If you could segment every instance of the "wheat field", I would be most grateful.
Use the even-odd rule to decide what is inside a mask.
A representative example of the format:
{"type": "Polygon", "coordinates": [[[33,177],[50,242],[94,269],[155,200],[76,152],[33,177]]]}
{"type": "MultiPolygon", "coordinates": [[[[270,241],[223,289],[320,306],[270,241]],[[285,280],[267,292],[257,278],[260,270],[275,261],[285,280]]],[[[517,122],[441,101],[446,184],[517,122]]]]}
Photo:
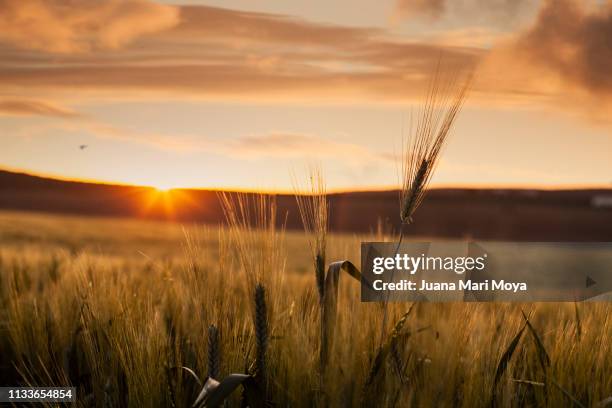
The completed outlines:
{"type": "MultiPolygon", "coordinates": [[[[257,372],[258,342],[253,316],[252,294],[229,229],[132,220],[86,218],[6,212],[0,214],[0,245],[1,356],[0,376],[4,385],[76,385],[78,406],[182,407],[192,405],[211,369],[220,380],[231,374],[257,372]],[[216,341],[209,336],[211,324],[216,328],[216,341]]],[[[392,350],[380,358],[380,324],[384,311],[380,304],[360,303],[359,283],[345,276],[340,277],[334,337],[323,377],[320,365],[320,308],[308,244],[303,233],[277,231],[274,259],[267,259],[261,281],[265,286],[267,334],[266,339],[265,400],[278,406],[536,406],[604,406],[612,393],[612,326],[609,303],[559,304],[416,304],[395,333],[390,326],[388,336],[394,338],[392,350]],[[531,329],[526,329],[522,310],[528,315],[531,329]],[[522,332],[513,351],[511,345],[518,332],[522,332]]],[[[381,232],[369,236],[327,235],[328,260],[358,260],[361,239],[391,240],[381,232]]],[[[388,314],[393,325],[412,307],[409,303],[389,304],[388,314]]],[[[244,396],[240,386],[224,402],[229,406],[239,406],[244,396]]]]}

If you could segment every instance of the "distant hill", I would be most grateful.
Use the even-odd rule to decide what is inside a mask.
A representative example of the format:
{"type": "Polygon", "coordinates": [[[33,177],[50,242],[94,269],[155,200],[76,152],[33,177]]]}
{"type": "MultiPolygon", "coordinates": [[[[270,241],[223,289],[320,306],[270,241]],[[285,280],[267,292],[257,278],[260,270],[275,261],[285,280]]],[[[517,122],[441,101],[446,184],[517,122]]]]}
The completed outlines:
{"type": "MultiPolygon", "coordinates": [[[[554,190],[488,189],[435,189],[430,191],[415,216],[415,222],[405,231],[411,235],[439,237],[508,240],[557,241],[612,241],[612,190],[554,190]]],[[[150,188],[65,181],[0,170],[0,209],[88,215],[168,219],[183,222],[222,224],[224,218],[215,191],[183,189],[164,194],[150,188]]],[[[330,228],[335,231],[362,232],[375,232],[380,224],[387,230],[398,228],[398,191],[331,193],[330,228]]],[[[289,195],[277,195],[280,217],[290,229],[301,227],[294,196],[289,195]]]]}

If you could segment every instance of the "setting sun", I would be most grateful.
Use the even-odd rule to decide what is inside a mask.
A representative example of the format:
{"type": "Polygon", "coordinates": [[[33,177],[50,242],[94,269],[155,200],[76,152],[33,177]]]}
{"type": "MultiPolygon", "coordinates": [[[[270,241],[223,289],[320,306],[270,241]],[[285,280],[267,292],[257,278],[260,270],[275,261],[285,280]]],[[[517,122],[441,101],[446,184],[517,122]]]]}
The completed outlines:
{"type": "Polygon", "coordinates": [[[174,186],[168,183],[160,182],[158,183],[156,183],[152,184],[152,187],[156,190],[161,193],[165,193],[168,192],[174,188],[176,188],[174,186]]]}
{"type": "Polygon", "coordinates": [[[180,211],[189,211],[195,204],[188,191],[176,189],[176,186],[169,184],[164,184],[160,183],[150,187],[147,193],[143,198],[141,205],[141,215],[148,216],[160,216],[166,219],[175,219],[180,211]]]}

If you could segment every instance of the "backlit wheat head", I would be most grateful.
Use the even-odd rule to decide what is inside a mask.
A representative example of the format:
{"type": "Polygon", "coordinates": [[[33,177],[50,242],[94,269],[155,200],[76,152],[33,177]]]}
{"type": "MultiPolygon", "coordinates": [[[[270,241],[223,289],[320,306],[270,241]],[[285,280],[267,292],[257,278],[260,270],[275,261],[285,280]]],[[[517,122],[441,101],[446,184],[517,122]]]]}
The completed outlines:
{"type": "Polygon", "coordinates": [[[439,155],[451,131],[456,118],[461,109],[466,98],[471,82],[471,74],[462,84],[458,83],[457,76],[441,73],[439,66],[429,86],[425,100],[420,112],[415,131],[404,144],[401,165],[401,175],[402,183],[400,191],[400,217],[402,224],[408,224],[412,222],[412,217],[424,197],[426,189],[438,161],[439,155]]]}

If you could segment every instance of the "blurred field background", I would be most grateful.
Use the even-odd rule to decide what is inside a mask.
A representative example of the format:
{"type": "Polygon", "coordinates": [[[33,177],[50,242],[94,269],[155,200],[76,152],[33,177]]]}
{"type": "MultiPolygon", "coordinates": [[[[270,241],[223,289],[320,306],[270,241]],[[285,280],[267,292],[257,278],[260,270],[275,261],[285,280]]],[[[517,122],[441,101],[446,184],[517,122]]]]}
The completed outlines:
{"type": "MultiPolygon", "coordinates": [[[[216,325],[220,338],[220,377],[252,370],[255,344],[250,293],[227,229],[158,221],[55,215],[5,211],[0,213],[1,381],[3,385],[76,385],[79,406],[121,406],[140,407],[191,406],[200,389],[195,380],[179,367],[189,367],[202,379],[207,378],[208,326],[216,325]]],[[[376,360],[382,310],[379,304],[363,304],[359,298],[359,283],[342,275],[339,283],[338,316],[332,353],[325,379],[326,404],[332,406],[504,406],[604,406],[612,393],[612,327],[610,303],[518,304],[417,304],[406,320],[390,360],[370,379],[376,360]],[[542,367],[542,347],[525,331],[496,385],[495,380],[501,358],[525,323],[520,310],[527,314],[551,364],[542,367]]],[[[278,406],[321,406],[319,367],[319,308],[308,244],[302,232],[282,232],[278,237],[278,252],[264,278],[270,332],[267,365],[268,399],[278,406]]],[[[349,259],[358,264],[360,241],[367,239],[388,240],[395,238],[381,230],[370,234],[330,234],[326,252],[329,261],[349,259]]],[[[411,305],[402,303],[390,305],[390,323],[395,324],[411,305]]],[[[227,402],[231,406],[240,406],[241,392],[237,390],[227,402]]]]}

